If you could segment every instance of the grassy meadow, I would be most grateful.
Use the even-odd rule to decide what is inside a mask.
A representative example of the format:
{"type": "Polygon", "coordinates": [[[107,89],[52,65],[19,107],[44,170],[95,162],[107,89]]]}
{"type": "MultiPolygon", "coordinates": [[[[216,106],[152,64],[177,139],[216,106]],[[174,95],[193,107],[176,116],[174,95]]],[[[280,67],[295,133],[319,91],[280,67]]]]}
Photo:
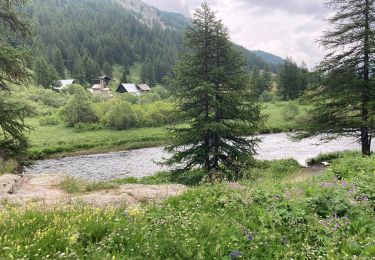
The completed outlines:
{"type": "Polygon", "coordinates": [[[247,177],[237,183],[225,183],[212,185],[204,184],[189,188],[183,195],[171,198],[160,204],[153,204],[101,209],[83,205],[56,206],[44,209],[31,204],[24,208],[4,204],[5,209],[0,214],[0,259],[241,259],[374,259],[375,253],[375,157],[364,158],[359,155],[351,155],[334,160],[331,166],[317,177],[308,176],[293,160],[262,162],[247,171],[247,177]]]}

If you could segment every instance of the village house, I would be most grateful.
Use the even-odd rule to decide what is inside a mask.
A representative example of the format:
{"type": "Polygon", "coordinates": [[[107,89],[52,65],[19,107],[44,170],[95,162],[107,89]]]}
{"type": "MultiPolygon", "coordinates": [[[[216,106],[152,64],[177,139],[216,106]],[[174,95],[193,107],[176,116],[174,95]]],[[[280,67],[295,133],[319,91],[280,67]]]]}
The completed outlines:
{"type": "Polygon", "coordinates": [[[116,92],[121,93],[130,93],[138,96],[142,94],[141,93],[138,89],[136,85],[131,83],[120,83],[117,89],[116,88],[116,92]]]}
{"type": "Polygon", "coordinates": [[[52,86],[52,89],[56,91],[60,91],[67,88],[68,86],[76,83],[76,80],[74,79],[67,79],[63,80],[58,80],[55,85],[52,86]]]}
{"type": "Polygon", "coordinates": [[[116,91],[116,92],[121,93],[131,93],[135,95],[140,95],[144,92],[148,92],[152,89],[146,84],[138,84],[138,85],[131,83],[120,83],[118,87],[116,91]]]}
{"type": "Polygon", "coordinates": [[[111,80],[112,79],[108,76],[103,76],[98,79],[100,80],[96,80],[92,86],[92,87],[87,90],[94,95],[101,95],[108,96],[112,96],[110,88],[108,88],[108,85],[111,80]]]}
{"type": "Polygon", "coordinates": [[[151,89],[149,85],[145,84],[139,84],[138,83],[137,88],[140,92],[149,92],[151,89]]]}

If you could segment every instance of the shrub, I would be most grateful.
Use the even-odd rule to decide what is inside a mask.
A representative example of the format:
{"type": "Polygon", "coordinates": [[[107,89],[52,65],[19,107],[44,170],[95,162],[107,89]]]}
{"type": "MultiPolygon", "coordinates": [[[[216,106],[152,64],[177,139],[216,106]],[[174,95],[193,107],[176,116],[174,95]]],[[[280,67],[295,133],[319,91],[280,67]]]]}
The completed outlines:
{"type": "Polygon", "coordinates": [[[159,95],[162,101],[163,100],[167,99],[171,96],[171,92],[164,88],[165,87],[159,86],[155,86],[157,87],[153,87],[150,92],[153,93],[155,93],[159,95]]]}
{"type": "Polygon", "coordinates": [[[39,125],[42,126],[50,126],[59,125],[61,123],[60,118],[56,115],[51,115],[47,116],[44,116],[39,118],[39,125]]]}
{"type": "Polygon", "coordinates": [[[123,101],[119,103],[114,105],[108,112],[105,117],[106,119],[106,123],[108,126],[117,130],[121,130],[136,126],[138,118],[132,106],[129,102],[123,101]]]}
{"type": "Polygon", "coordinates": [[[283,118],[287,121],[294,119],[300,114],[300,110],[299,110],[298,106],[291,102],[288,102],[288,104],[284,106],[284,107],[281,112],[283,118]]]}
{"type": "Polygon", "coordinates": [[[271,102],[273,99],[273,94],[267,90],[264,90],[260,96],[260,101],[263,102],[271,102]]]}
{"type": "Polygon", "coordinates": [[[60,115],[62,119],[67,125],[71,127],[79,123],[94,123],[98,121],[98,117],[96,115],[93,102],[91,101],[88,93],[84,90],[77,90],[66,106],[60,111],[60,115]]]}
{"type": "Polygon", "coordinates": [[[171,120],[171,114],[172,108],[173,108],[171,103],[160,101],[149,105],[147,109],[148,125],[151,126],[162,126],[170,122],[171,120]]]}
{"type": "Polygon", "coordinates": [[[9,174],[14,173],[19,166],[18,162],[15,160],[11,159],[4,161],[1,158],[0,160],[0,175],[7,174],[5,173],[9,174]]]}

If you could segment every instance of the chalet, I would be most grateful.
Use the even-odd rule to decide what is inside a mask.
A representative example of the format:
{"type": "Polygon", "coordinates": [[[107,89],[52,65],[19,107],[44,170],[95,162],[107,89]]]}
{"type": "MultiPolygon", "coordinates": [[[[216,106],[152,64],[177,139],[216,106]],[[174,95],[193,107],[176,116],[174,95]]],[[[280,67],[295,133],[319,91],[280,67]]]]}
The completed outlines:
{"type": "Polygon", "coordinates": [[[91,88],[88,89],[88,91],[94,95],[101,95],[108,96],[112,96],[110,89],[109,87],[108,89],[108,84],[111,80],[111,78],[107,76],[103,76],[98,79],[100,80],[95,80],[94,83],[91,88]]]}
{"type": "Polygon", "coordinates": [[[120,83],[118,87],[116,91],[116,92],[121,93],[129,93],[139,96],[137,95],[141,95],[141,93],[138,89],[136,85],[131,83],[120,83]]]}
{"type": "Polygon", "coordinates": [[[53,86],[52,87],[53,90],[59,91],[67,88],[68,86],[76,83],[76,80],[72,79],[67,79],[63,80],[58,80],[56,84],[53,86]]]}
{"type": "Polygon", "coordinates": [[[145,84],[139,84],[138,83],[137,88],[139,91],[140,92],[149,92],[151,89],[149,85],[145,84]]]}

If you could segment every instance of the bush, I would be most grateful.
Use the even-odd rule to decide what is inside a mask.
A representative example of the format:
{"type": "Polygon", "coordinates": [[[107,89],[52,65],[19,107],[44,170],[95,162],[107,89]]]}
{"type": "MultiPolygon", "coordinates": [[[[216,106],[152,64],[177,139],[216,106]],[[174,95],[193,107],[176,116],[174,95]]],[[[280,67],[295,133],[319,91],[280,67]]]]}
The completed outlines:
{"type": "Polygon", "coordinates": [[[56,115],[51,115],[47,116],[41,117],[39,119],[39,125],[42,126],[50,126],[59,125],[61,122],[60,118],[56,115]]]}
{"type": "Polygon", "coordinates": [[[153,93],[154,93],[158,94],[161,99],[161,100],[165,100],[168,99],[171,95],[170,91],[169,91],[163,87],[161,86],[156,86],[158,87],[153,87],[150,92],[153,93]]]}
{"type": "Polygon", "coordinates": [[[291,102],[288,102],[288,104],[284,106],[284,107],[281,112],[282,116],[285,119],[283,120],[289,121],[294,119],[300,114],[300,110],[299,110],[298,106],[291,102]]]}
{"type": "Polygon", "coordinates": [[[105,117],[106,119],[106,125],[117,130],[121,130],[136,126],[138,118],[132,106],[129,102],[123,101],[119,103],[114,105],[108,112],[105,117]]]}
{"type": "Polygon", "coordinates": [[[76,124],[81,123],[94,123],[98,121],[98,117],[96,115],[93,102],[91,101],[88,93],[84,90],[77,90],[66,106],[60,111],[60,115],[62,119],[68,126],[72,127],[76,124]]]}
{"type": "Polygon", "coordinates": [[[171,120],[171,112],[173,108],[171,103],[160,101],[161,102],[156,102],[148,106],[147,111],[148,125],[151,126],[162,126],[170,122],[171,120]]]}
{"type": "Polygon", "coordinates": [[[273,99],[273,94],[270,92],[266,90],[264,90],[260,96],[260,101],[263,102],[271,102],[273,99]]]}

